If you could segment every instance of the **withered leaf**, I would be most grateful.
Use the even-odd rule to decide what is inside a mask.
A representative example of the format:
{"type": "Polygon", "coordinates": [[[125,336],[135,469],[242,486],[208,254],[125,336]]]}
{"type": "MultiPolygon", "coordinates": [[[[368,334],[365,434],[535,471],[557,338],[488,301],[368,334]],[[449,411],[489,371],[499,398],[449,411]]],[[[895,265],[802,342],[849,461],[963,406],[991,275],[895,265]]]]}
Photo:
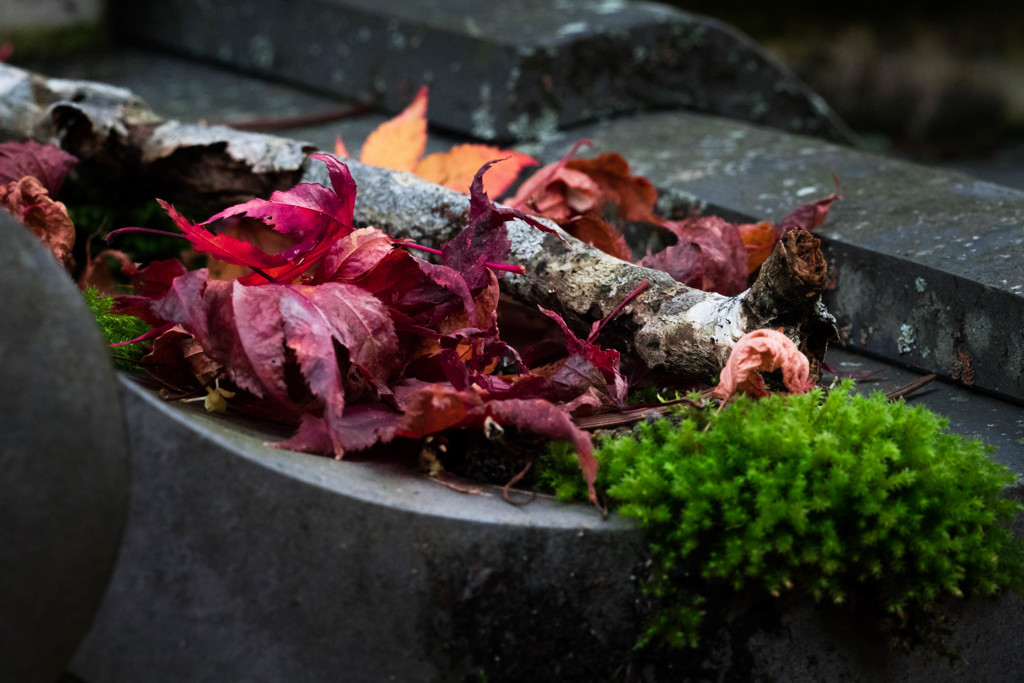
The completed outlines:
{"type": "Polygon", "coordinates": [[[53,145],[43,145],[32,140],[22,142],[10,141],[0,143],[0,184],[16,182],[27,176],[35,177],[51,195],[57,195],[67,176],[79,160],[74,156],[53,145]]]}
{"type": "Polygon", "coordinates": [[[677,221],[663,221],[662,225],[677,236],[679,243],[665,250],[670,253],[664,259],[678,259],[687,265],[668,263],[670,273],[676,278],[685,277],[684,282],[694,280],[695,274],[689,266],[692,262],[694,246],[699,252],[701,283],[698,288],[707,291],[712,291],[729,296],[737,295],[746,289],[748,273],[748,255],[736,225],[715,216],[708,216],[677,221]]]}
{"type": "Polygon", "coordinates": [[[8,210],[35,234],[69,273],[74,270],[74,259],[72,253],[75,241],[75,229],[64,204],[51,198],[47,189],[40,180],[33,176],[25,176],[17,180],[0,185],[0,205],[8,210]]]}

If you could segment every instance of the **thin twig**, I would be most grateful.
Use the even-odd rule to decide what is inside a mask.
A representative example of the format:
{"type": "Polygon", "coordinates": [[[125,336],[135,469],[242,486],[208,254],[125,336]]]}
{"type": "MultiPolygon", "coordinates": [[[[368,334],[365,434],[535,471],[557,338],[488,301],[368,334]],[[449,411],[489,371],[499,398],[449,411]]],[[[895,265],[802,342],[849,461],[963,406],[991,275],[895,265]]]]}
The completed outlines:
{"type": "Polygon", "coordinates": [[[373,107],[367,104],[358,104],[353,106],[317,114],[305,115],[272,119],[264,119],[249,121],[229,121],[222,124],[239,131],[271,132],[311,126],[325,124],[365,115],[374,111],[373,107]]]}
{"type": "Polygon", "coordinates": [[[930,383],[937,378],[937,374],[930,374],[914,380],[887,393],[886,398],[891,401],[904,397],[920,389],[930,383]]]}
{"type": "Polygon", "coordinates": [[[596,338],[607,323],[614,319],[628,303],[645,291],[650,285],[650,281],[645,279],[628,295],[595,327],[593,329],[588,337],[588,341],[593,343],[596,338]]]}
{"type": "Polygon", "coordinates": [[[640,421],[652,413],[663,416],[671,406],[679,404],[686,404],[696,408],[703,406],[686,398],[678,398],[656,405],[646,405],[627,408],[618,412],[606,413],[581,417],[574,420],[575,424],[582,429],[604,429],[630,425],[640,421]]]}

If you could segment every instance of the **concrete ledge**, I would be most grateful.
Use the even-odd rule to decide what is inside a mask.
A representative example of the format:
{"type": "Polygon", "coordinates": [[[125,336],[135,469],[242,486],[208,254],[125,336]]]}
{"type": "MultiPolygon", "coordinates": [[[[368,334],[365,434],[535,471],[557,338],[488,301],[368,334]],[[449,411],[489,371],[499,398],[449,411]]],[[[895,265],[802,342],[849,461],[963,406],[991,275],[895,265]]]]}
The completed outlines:
{"type": "Polygon", "coordinates": [[[280,435],[165,403],[128,380],[123,387],[131,433],[134,473],[130,521],[119,564],[108,597],[72,669],[86,681],[403,681],[474,680],[478,670],[563,672],[573,680],[600,680],[609,662],[629,657],[637,624],[630,575],[643,552],[640,536],[620,519],[605,523],[592,508],[542,501],[520,509],[502,501],[499,494],[465,495],[386,465],[346,462],[281,451],[264,445],[280,435]]]}

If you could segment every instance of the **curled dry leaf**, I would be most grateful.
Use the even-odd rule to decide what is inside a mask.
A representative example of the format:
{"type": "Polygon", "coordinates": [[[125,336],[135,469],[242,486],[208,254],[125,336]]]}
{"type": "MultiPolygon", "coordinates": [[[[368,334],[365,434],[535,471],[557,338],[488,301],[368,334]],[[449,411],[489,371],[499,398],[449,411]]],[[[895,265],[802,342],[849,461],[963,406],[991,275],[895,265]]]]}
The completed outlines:
{"type": "Polygon", "coordinates": [[[74,270],[74,260],[72,253],[75,242],[75,229],[64,204],[51,198],[47,189],[40,180],[33,176],[25,176],[17,180],[0,185],[0,205],[7,209],[33,232],[54,255],[66,270],[70,272],[74,270]]]}
{"type": "Polygon", "coordinates": [[[809,379],[809,360],[797,347],[795,343],[778,330],[760,329],[746,334],[737,341],[720,376],[720,381],[712,393],[713,397],[727,401],[739,391],[759,398],[768,394],[761,372],[782,371],[784,385],[793,393],[804,393],[813,386],[809,379]]]}
{"type": "Polygon", "coordinates": [[[616,219],[622,221],[660,222],[653,212],[658,192],[646,178],[631,175],[628,163],[618,154],[604,153],[591,160],[569,160],[578,147],[586,141],[580,141],[563,159],[539,169],[521,186],[514,197],[508,202],[511,207],[528,211],[556,222],[571,235],[617,258],[632,262],[633,256],[620,230],[606,219],[610,208],[616,219]]]}
{"type": "Polygon", "coordinates": [[[132,268],[131,257],[123,251],[112,249],[102,250],[99,254],[92,256],[87,244],[86,255],[86,261],[78,277],[77,285],[81,289],[95,289],[105,295],[112,296],[117,293],[113,272],[110,267],[109,262],[118,263],[122,273],[132,268]]]}

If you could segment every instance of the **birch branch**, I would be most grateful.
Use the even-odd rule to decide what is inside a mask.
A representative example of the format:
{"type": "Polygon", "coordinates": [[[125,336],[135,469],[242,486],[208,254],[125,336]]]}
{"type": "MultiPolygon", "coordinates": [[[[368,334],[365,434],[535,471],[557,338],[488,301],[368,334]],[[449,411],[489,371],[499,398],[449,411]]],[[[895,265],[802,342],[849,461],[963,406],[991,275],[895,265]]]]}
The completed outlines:
{"type": "MultiPolygon", "coordinates": [[[[516,221],[507,224],[512,248],[511,261],[525,267],[525,276],[507,275],[502,281],[505,292],[525,303],[544,306],[578,322],[582,331],[604,317],[645,279],[651,287],[629,304],[602,334],[602,343],[635,355],[652,368],[705,379],[717,376],[738,337],[756,328],[781,328],[810,357],[813,376],[818,376],[827,343],[836,336],[834,320],[819,299],[825,283],[826,266],[818,239],[804,231],[793,231],[781,239],[752,287],[738,296],[729,297],[686,287],[662,272],[618,260],[563,233],[564,241],[516,221]]],[[[410,175],[348,161],[358,188],[355,217],[357,225],[372,225],[427,246],[438,247],[468,223],[468,198],[410,175]]],[[[308,164],[304,180],[328,183],[322,163],[308,164]]]]}

